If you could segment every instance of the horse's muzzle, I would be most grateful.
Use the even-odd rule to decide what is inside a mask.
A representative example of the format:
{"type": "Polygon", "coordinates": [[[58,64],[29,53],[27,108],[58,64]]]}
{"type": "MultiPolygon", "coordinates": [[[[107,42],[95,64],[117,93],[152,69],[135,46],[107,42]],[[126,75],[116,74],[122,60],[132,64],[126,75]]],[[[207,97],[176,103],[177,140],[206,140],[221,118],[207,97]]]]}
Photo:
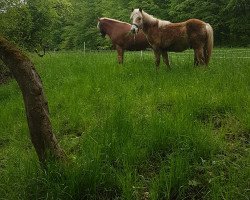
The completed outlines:
{"type": "Polygon", "coordinates": [[[101,37],[105,38],[106,35],[107,34],[101,31],[99,32],[101,33],[99,33],[101,37]]]}
{"type": "Polygon", "coordinates": [[[130,32],[133,34],[137,34],[139,30],[138,26],[137,26],[133,24],[131,27],[130,32]]]}

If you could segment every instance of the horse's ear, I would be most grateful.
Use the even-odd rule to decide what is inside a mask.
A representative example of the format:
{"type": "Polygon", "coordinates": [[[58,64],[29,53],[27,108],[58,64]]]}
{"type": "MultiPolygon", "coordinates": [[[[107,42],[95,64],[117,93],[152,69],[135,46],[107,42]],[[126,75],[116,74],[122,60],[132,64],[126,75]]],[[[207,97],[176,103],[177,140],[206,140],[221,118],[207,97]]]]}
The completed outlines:
{"type": "Polygon", "coordinates": [[[142,12],[142,8],[140,6],[139,11],[142,12]]]}

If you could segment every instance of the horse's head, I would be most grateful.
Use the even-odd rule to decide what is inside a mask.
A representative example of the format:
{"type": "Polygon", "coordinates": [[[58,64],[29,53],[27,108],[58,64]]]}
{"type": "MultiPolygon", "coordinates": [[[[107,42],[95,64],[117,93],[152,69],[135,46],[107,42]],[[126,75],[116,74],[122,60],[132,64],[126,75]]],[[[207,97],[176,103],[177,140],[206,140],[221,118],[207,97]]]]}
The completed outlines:
{"type": "Polygon", "coordinates": [[[139,29],[142,29],[143,23],[143,18],[142,9],[140,8],[138,9],[132,9],[132,12],[130,17],[132,20],[131,33],[136,34],[134,33],[138,33],[139,29]]]}
{"type": "Polygon", "coordinates": [[[99,30],[102,37],[105,37],[106,35],[106,31],[104,29],[102,19],[98,19],[98,22],[97,27],[99,30]]]}

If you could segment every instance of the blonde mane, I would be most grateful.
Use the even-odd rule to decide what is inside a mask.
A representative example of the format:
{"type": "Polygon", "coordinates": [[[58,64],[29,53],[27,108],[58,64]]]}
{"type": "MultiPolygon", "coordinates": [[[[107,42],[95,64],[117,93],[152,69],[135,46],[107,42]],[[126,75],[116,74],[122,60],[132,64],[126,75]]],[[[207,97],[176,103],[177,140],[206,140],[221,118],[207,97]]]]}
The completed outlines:
{"type": "Polygon", "coordinates": [[[160,20],[158,22],[158,28],[160,28],[164,27],[169,24],[171,24],[171,22],[170,21],[160,20]]]}
{"type": "MultiPolygon", "coordinates": [[[[158,21],[158,28],[161,28],[171,23],[170,21],[163,20],[155,18],[154,16],[149,14],[144,11],[142,11],[143,20],[148,23],[151,24],[157,23],[158,21]]],[[[130,18],[132,18],[135,14],[139,15],[136,13],[140,12],[139,9],[135,9],[132,13],[130,18]]]]}
{"type": "Polygon", "coordinates": [[[150,23],[150,24],[157,23],[158,20],[158,28],[164,27],[165,26],[171,23],[170,21],[169,21],[158,19],[153,16],[148,14],[144,11],[142,11],[143,19],[150,23]]]}

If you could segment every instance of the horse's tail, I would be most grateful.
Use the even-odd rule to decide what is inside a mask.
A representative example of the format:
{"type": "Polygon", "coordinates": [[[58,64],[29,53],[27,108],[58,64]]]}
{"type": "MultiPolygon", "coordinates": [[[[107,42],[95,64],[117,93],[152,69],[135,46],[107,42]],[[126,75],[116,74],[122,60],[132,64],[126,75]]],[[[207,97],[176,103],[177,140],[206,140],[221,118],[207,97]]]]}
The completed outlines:
{"type": "Polygon", "coordinates": [[[205,64],[208,65],[212,52],[213,47],[214,43],[213,29],[212,28],[210,24],[206,23],[207,39],[207,40],[204,50],[205,60],[205,64]]]}

